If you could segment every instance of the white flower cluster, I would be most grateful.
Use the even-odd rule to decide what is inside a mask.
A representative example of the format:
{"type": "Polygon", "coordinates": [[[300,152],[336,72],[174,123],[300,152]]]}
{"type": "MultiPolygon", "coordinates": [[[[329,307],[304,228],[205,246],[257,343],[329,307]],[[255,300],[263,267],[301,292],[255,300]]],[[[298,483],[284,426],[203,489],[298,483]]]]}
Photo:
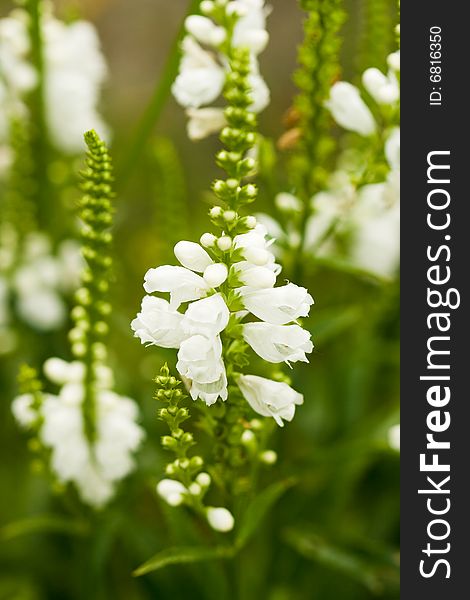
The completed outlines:
{"type": "Polygon", "coordinates": [[[97,508],[101,507],[109,501],[113,494],[116,483],[134,469],[132,454],[139,446],[145,434],[137,423],[138,411],[135,402],[112,391],[112,372],[107,368],[99,365],[98,382],[96,397],[96,439],[91,446],[85,435],[83,408],[85,389],[83,381],[85,372],[84,364],[77,361],[68,363],[58,358],[50,358],[44,365],[45,374],[51,382],[61,387],[58,395],[44,394],[42,405],[36,409],[33,396],[28,394],[17,397],[13,402],[12,411],[19,424],[27,430],[39,424],[39,439],[45,447],[51,450],[51,468],[61,483],[74,482],[83,501],[97,508]]]}
{"type": "Polygon", "coordinates": [[[251,72],[249,79],[252,100],[251,111],[258,113],[265,109],[270,99],[269,90],[259,71],[257,58],[267,45],[269,37],[266,28],[267,9],[263,0],[235,0],[222,2],[202,1],[200,10],[209,16],[191,15],[185,20],[187,34],[182,43],[183,54],[178,75],[172,87],[173,94],[178,103],[185,108],[189,119],[187,128],[189,137],[194,140],[199,140],[222,129],[225,124],[223,108],[211,106],[222,94],[228,68],[228,59],[223,48],[227,41],[235,48],[241,47],[249,49],[251,54],[251,72]],[[209,17],[216,10],[215,3],[225,11],[225,20],[236,17],[235,25],[229,41],[227,27],[217,24],[209,17]]]}
{"type": "MultiPolygon", "coordinates": [[[[399,234],[400,220],[400,127],[392,127],[383,132],[383,152],[389,169],[385,181],[356,187],[354,179],[347,170],[339,170],[330,176],[329,189],[316,194],[311,200],[311,215],[306,224],[302,250],[307,254],[314,252],[316,256],[336,256],[338,251],[335,236],[342,236],[347,240],[348,261],[356,267],[382,277],[390,278],[396,275],[400,256],[399,234]]],[[[327,106],[338,124],[367,138],[378,134],[378,126],[368,106],[362,98],[359,89],[345,81],[333,84],[327,106]]],[[[257,215],[258,220],[266,226],[270,235],[280,241],[285,247],[296,248],[302,243],[296,224],[302,211],[302,203],[294,194],[282,193],[275,198],[276,208],[285,218],[282,224],[266,214],[257,215]]],[[[388,57],[389,71],[387,76],[375,68],[367,69],[363,75],[363,84],[371,98],[385,110],[398,110],[400,95],[398,80],[400,65],[400,54],[399,50],[388,57]]]]}
{"type": "MultiPolygon", "coordinates": [[[[355,86],[347,82],[339,81],[333,85],[330,91],[330,97],[326,104],[336,122],[344,128],[366,137],[373,135],[377,130],[377,124],[370,109],[361,96],[359,89],[355,86]]],[[[362,74],[362,82],[365,89],[378,106],[396,106],[400,98],[400,91],[398,77],[400,69],[400,50],[388,55],[387,61],[389,68],[387,76],[376,68],[369,68],[362,74]]]]}
{"type": "Polygon", "coordinates": [[[67,309],[64,296],[73,292],[78,286],[83,263],[78,244],[70,239],[60,243],[55,254],[52,250],[50,240],[46,235],[36,232],[27,235],[18,249],[18,237],[12,228],[4,226],[0,232],[0,332],[7,329],[11,318],[10,311],[11,298],[13,298],[13,305],[19,317],[30,326],[41,331],[48,331],[60,327],[66,319],[67,309]]]}
{"type": "MultiPolygon", "coordinates": [[[[201,238],[201,245],[186,240],[175,245],[175,254],[182,266],[163,266],[151,269],[145,275],[144,289],[149,294],[161,292],[170,294],[170,301],[150,295],[144,296],[141,311],[131,325],[137,337],[145,344],[178,349],[177,369],[182,377],[189,382],[191,398],[200,398],[210,406],[220,398],[226,401],[228,393],[221,335],[231,318],[241,325],[242,337],[261,358],[272,363],[307,361],[306,354],[311,352],[313,348],[309,333],[294,322],[299,318],[307,316],[314,301],[307,290],[290,283],[280,287],[274,287],[280,268],[269,248],[266,229],[252,217],[246,217],[253,229],[232,239],[225,234],[218,238],[206,232],[201,238]],[[244,309],[230,312],[227,302],[228,294],[235,292],[244,309]],[[242,258],[230,266],[220,261],[220,251],[226,257],[232,250],[242,258]],[[248,317],[260,319],[255,322],[241,322],[248,317]],[[184,313],[178,310],[184,303],[189,303],[184,313]]],[[[301,404],[304,398],[286,384],[251,375],[239,375],[237,382],[241,391],[252,408],[261,415],[273,417],[280,426],[293,418],[296,404],[301,404]]],[[[213,216],[223,211],[219,206],[212,209],[213,216]]],[[[224,218],[232,218],[231,214],[224,214],[224,218]]]]}
{"type": "Polygon", "coordinates": [[[23,14],[16,10],[11,17],[0,19],[0,175],[9,168],[10,158],[8,144],[10,120],[19,116],[25,110],[20,100],[38,83],[35,71],[27,61],[29,49],[29,41],[26,28],[22,20],[15,15],[23,14]]]}
{"type": "MultiPolygon", "coordinates": [[[[92,24],[84,21],[77,21],[67,25],[46,12],[43,16],[42,29],[44,64],[44,86],[45,118],[51,142],[61,151],[68,154],[81,153],[83,144],[83,132],[93,129],[98,131],[105,138],[108,130],[97,110],[101,89],[107,74],[107,65],[101,52],[98,36],[92,24]]],[[[28,15],[24,11],[14,10],[8,18],[0,19],[0,143],[6,142],[8,135],[8,123],[12,115],[12,111],[19,106],[26,93],[32,90],[37,84],[37,74],[32,65],[26,61],[31,47],[28,35],[28,15]]]]}

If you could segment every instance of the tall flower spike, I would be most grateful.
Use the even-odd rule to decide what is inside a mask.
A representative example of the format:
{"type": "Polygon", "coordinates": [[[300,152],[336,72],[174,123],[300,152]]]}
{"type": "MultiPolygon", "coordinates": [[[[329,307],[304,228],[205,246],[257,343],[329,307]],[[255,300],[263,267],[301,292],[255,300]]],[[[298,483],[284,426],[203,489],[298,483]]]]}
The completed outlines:
{"type": "Polygon", "coordinates": [[[185,107],[188,118],[188,134],[191,139],[198,140],[221,130],[226,123],[226,115],[221,107],[210,106],[222,93],[226,79],[233,75],[233,69],[229,66],[234,57],[234,51],[241,49],[248,52],[250,57],[250,69],[248,74],[251,93],[248,104],[253,112],[259,113],[269,104],[269,90],[259,72],[257,56],[263,51],[267,44],[269,36],[265,28],[266,17],[269,11],[264,4],[264,0],[242,0],[231,2],[222,0],[217,2],[202,2],[200,7],[205,16],[191,15],[184,21],[187,34],[182,43],[182,58],[178,75],[171,90],[179,104],[185,107]]]}
{"type": "MultiPolygon", "coordinates": [[[[144,288],[148,295],[143,298],[141,311],[130,325],[142,343],[178,349],[177,369],[193,400],[203,400],[198,405],[202,412],[201,426],[214,441],[210,474],[224,493],[239,493],[249,485],[249,467],[257,462],[267,462],[263,446],[272,421],[282,426],[284,420],[292,420],[297,406],[302,403],[302,396],[290,388],[288,383],[261,378],[250,389],[243,372],[254,358],[249,349],[273,363],[306,361],[306,353],[312,352],[310,334],[294,323],[300,316],[307,316],[313,300],[308,291],[293,284],[274,288],[280,269],[271,251],[266,229],[251,215],[243,215],[244,208],[256,199],[258,189],[248,178],[256,172],[256,161],[250,154],[256,143],[256,119],[253,106],[253,76],[257,68],[251,47],[235,44],[233,34],[240,15],[230,10],[243,4],[219,2],[206,7],[213,18],[216,11],[229,15],[233,25],[222,45],[228,61],[224,92],[227,105],[224,111],[225,126],[219,136],[225,148],[216,155],[217,164],[226,172],[226,177],[217,179],[211,188],[219,202],[209,210],[209,216],[215,231],[202,234],[199,244],[184,240],[175,244],[174,253],[181,266],[164,265],[150,270],[145,275],[144,288]],[[273,398],[280,390],[285,397],[281,405],[273,407],[273,398]],[[245,318],[264,321],[260,328],[244,323],[245,318]],[[253,411],[269,419],[249,419],[253,411]],[[169,294],[169,300],[150,295],[154,293],[169,294]],[[277,347],[270,342],[273,335],[279,343],[277,347]],[[279,344],[285,344],[285,350],[280,351],[279,344]]],[[[230,520],[225,512],[218,510],[206,515],[212,525],[228,527],[230,520]]],[[[184,492],[165,480],[163,487],[169,494],[184,492]]],[[[247,6],[260,6],[262,2],[246,2],[247,6]]],[[[277,370],[276,379],[286,379],[277,370]]]]}
{"type": "Polygon", "coordinates": [[[71,313],[75,324],[69,335],[74,361],[69,363],[59,358],[49,358],[44,364],[44,372],[49,381],[60,388],[57,395],[31,390],[13,401],[13,411],[20,425],[27,429],[33,429],[38,424],[38,439],[41,447],[49,450],[51,469],[60,484],[74,482],[82,500],[96,508],[100,508],[109,501],[114,493],[116,482],[126,476],[134,467],[133,455],[143,439],[143,430],[137,425],[138,409],[131,399],[120,396],[113,391],[113,373],[106,363],[106,349],[105,340],[108,329],[107,318],[111,311],[108,294],[112,262],[110,254],[112,213],[112,181],[111,162],[107,148],[93,130],[84,134],[88,150],[85,169],[82,174],[84,195],[79,205],[79,215],[83,223],[81,232],[82,250],[86,263],[82,276],[82,284],[76,295],[77,304],[71,313]]]}
{"type": "Polygon", "coordinates": [[[70,338],[72,345],[72,352],[76,358],[83,361],[86,371],[84,409],[86,435],[91,442],[95,438],[96,397],[96,370],[106,357],[106,349],[103,342],[108,332],[107,318],[112,310],[108,300],[109,281],[111,273],[112,261],[109,249],[112,239],[110,231],[113,210],[111,202],[113,197],[112,186],[113,177],[110,157],[105,143],[101,141],[95,131],[89,131],[84,135],[88,150],[86,161],[87,168],[82,172],[83,181],[82,186],[84,193],[80,203],[79,215],[83,222],[81,233],[82,252],[87,264],[82,276],[82,285],[76,293],[77,305],[71,313],[76,327],[70,331],[70,338]]]}

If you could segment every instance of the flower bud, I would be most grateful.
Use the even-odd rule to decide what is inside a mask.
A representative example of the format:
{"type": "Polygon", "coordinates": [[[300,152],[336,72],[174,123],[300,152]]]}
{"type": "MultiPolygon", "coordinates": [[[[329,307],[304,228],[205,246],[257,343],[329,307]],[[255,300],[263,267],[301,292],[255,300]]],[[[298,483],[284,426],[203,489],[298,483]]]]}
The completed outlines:
{"type": "Polygon", "coordinates": [[[394,70],[396,71],[400,71],[400,51],[398,51],[391,53],[387,58],[387,62],[389,67],[394,70]]]}
{"type": "Polygon", "coordinates": [[[196,478],[197,483],[203,488],[207,488],[210,484],[211,482],[211,478],[209,474],[205,472],[200,472],[196,478]]]}
{"type": "Polygon", "coordinates": [[[223,218],[226,222],[230,223],[234,221],[236,219],[237,215],[235,211],[231,210],[228,210],[223,213],[223,218]]]}
{"type": "Polygon", "coordinates": [[[277,454],[275,451],[271,450],[266,450],[262,452],[261,452],[259,456],[260,461],[264,463],[264,464],[271,465],[275,464],[277,460],[277,454]]]}
{"type": "Polygon", "coordinates": [[[230,249],[232,245],[232,240],[230,236],[221,236],[217,241],[217,245],[220,250],[225,252],[226,251],[230,250],[230,249]]]}
{"type": "Polygon", "coordinates": [[[211,0],[203,0],[200,5],[201,14],[202,13],[206,15],[210,15],[213,12],[214,8],[214,2],[211,0]]]}
{"type": "Polygon", "coordinates": [[[257,224],[257,220],[255,216],[247,216],[245,219],[245,223],[248,228],[253,229],[255,228],[257,224]]]}
{"type": "MultiPolygon", "coordinates": [[[[222,208],[219,206],[215,206],[210,209],[209,214],[211,218],[219,218],[222,214],[222,208]]],[[[219,180],[214,185],[214,191],[219,183],[223,186],[224,181],[219,180]]]]}
{"type": "Polygon", "coordinates": [[[256,439],[256,438],[255,434],[250,430],[246,430],[242,433],[241,438],[241,440],[242,444],[248,446],[254,443],[256,439]]]}
{"type": "Polygon", "coordinates": [[[197,483],[193,483],[189,486],[188,491],[189,491],[191,495],[198,496],[200,495],[202,490],[200,485],[197,484],[197,483]]]}
{"type": "Polygon", "coordinates": [[[157,485],[156,490],[159,496],[166,501],[169,505],[173,506],[177,506],[182,504],[186,492],[186,488],[180,482],[170,479],[162,479],[157,485]]]}
{"type": "Polygon", "coordinates": [[[209,525],[216,531],[227,532],[233,529],[234,523],[234,519],[232,514],[226,508],[220,507],[209,507],[206,514],[209,525]]]}
{"type": "Polygon", "coordinates": [[[227,278],[228,274],[228,270],[226,265],[222,263],[215,263],[207,267],[204,272],[203,277],[209,286],[213,287],[217,287],[224,283],[227,278]]]}
{"type": "Polygon", "coordinates": [[[198,272],[203,272],[205,268],[213,262],[208,254],[199,244],[188,241],[179,241],[174,248],[174,253],[179,262],[188,269],[198,272]]]}
{"type": "Polygon", "coordinates": [[[191,469],[197,469],[201,468],[203,464],[203,460],[202,457],[198,456],[193,456],[190,460],[190,465],[191,469]]]}

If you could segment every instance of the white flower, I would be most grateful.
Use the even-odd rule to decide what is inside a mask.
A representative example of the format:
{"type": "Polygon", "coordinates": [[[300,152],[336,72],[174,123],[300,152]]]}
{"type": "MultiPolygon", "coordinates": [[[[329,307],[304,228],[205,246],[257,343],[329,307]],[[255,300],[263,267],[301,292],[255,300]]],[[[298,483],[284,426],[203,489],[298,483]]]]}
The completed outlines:
{"type": "Polygon", "coordinates": [[[228,270],[227,266],[223,263],[216,263],[208,266],[205,270],[203,274],[203,278],[211,287],[215,288],[219,286],[225,282],[228,276],[228,270]]]}
{"type": "Polygon", "coordinates": [[[199,244],[188,241],[179,241],[174,248],[174,253],[179,262],[185,267],[190,270],[202,273],[208,265],[212,264],[213,262],[209,255],[199,244]]]}
{"type": "Polygon", "coordinates": [[[215,46],[219,45],[226,39],[226,32],[224,28],[219,26],[216,26],[212,20],[206,17],[198,15],[191,15],[185,19],[185,25],[186,31],[194,37],[199,43],[215,46]]]}
{"type": "Polygon", "coordinates": [[[43,331],[47,331],[55,329],[63,323],[66,317],[66,308],[62,299],[54,290],[43,288],[33,289],[26,294],[19,295],[16,306],[18,313],[23,320],[36,329],[43,331]]]}
{"type": "MultiPolygon", "coordinates": [[[[116,481],[126,476],[134,467],[132,454],[139,446],[144,436],[144,432],[136,422],[138,415],[137,407],[133,401],[100,386],[110,377],[101,378],[95,397],[95,424],[96,438],[92,445],[85,436],[83,417],[83,403],[85,396],[84,382],[73,381],[62,386],[58,396],[46,395],[39,410],[43,419],[39,432],[39,437],[43,444],[51,450],[51,466],[60,481],[75,483],[82,500],[100,509],[113,495],[116,481]]],[[[67,367],[57,364],[58,359],[47,365],[46,371],[51,371],[60,380],[65,380],[67,367]]],[[[70,363],[68,367],[70,371],[80,371],[76,367],[76,363],[70,363]]]]}
{"type": "Polygon", "coordinates": [[[108,129],[98,112],[99,95],[107,74],[107,67],[101,51],[98,36],[92,24],[84,21],[76,21],[70,24],[65,24],[49,15],[43,19],[43,34],[44,42],[46,118],[50,136],[55,146],[66,153],[75,154],[83,151],[83,132],[90,129],[96,129],[102,137],[108,137],[108,129]]]}
{"type": "Polygon", "coordinates": [[[234,523],[234,518],[232,514],[226,508],[220,507],[208,507],[206,513],[207,519],[209,524],[214,530],[222,532],[227,532],[233,529],[234,523]]]}
{"type": "Polygon", "coordinates": [[[298,317],[307,317],[314,300],[305,288],[290,283],[281,287],[259,290],[254,290],[246,287],[239,290],[240,295],[245,308],[258,318],[269,323],[280,325],[295,321],[298,317]]]}
{"type": "Polygon", "coordinates": [[[182,343],[178,355],[177,369],[180,374],[191,381],[190,393],[193,400],[200,398],[208,405],[215,403],[219,397],[224,401],[228,397],[226,373],[224,364],[221,357],[222,351],[222,345],[219,337],[211,339],[201,335],[193,335],[182,343]]]}
{"type": "Polygon", "coordinates": [[[359,90],[354,86],[347,82],[337,82],[331,87],[329,100],[325,103],[336,122],[344,128],[358,133],[364,136],[370,136],[375,132],[376,128],[375,121],[370,110],[362,99],[359,90]]]}
{"type": "Polygon", "coordinates": [[[232,42],[235,47],[247,47],[256,55],[260,53],[266,48],[269,38],[268,32],[266,30],[266,21],[267,11],[264,5],[264,0],[236,0],[228,4],[228,11],[237,13],[240,17],[237,22],[234,29],[232,42]]]}
{"type": "Polygon", "coordinates": [[[225,79],[225,71],[214,59],[212,55],[201,48],[197,42],[192,38],[188,36],[184,38],[182,45],[183,57],[180,66],[180,71],[172,87],[172,92],[179,104],[187,108],[191,107],[198,108],[212,102],[221,94],[225,79]]]}
{"type": "Polygon", "coordinates": [[[276,206],[280,211],[285,212],[292,212],[297,213],[301,212],[302,208],[302,202],[297,197],[292,194],[284,192],[280,192],[282,193],[277,194],[274,201],[276,206]]]}
{"type": "Polygon", "coordinates": [[[365,88],[374,100],[379,104],[392,104],[399,100],[400,92],[398,82],[394,74],[391,71],[388,76],[384,75],[378,68],[369,68],[362,74],[362,81],[365,88]]]}
{"type": "Polygon", "coordinates": [[[198,334],[203,335],[209,339],[217,336],[220,332],[224,330],[228,323],[230,315],[229,310],[220,294],[215,294],[204,299],[191,303],[188,307],[181,323],[182,330],[189,336],[198,334]]]}
{"type": "Polygon", "coordinates": [[[33,407],[34,397],[30,394],[24,394],[15,398],[12,404],[12,412],[19,425],[25,429],[30,428],[38,418],[38,414],[33,407]]]}
{"type": "Polygon", "coordinates": [[[187,108],[186,113],[189,118],[187,126],[188,137],[192,140],[200,140],[210,135],[219,131],[225,126],[226,122],[223,109],[219,108],[206,107],[204,108],[187,108]]]}
{"type": "Polygon", "coordinates": [[[182,483],[173,479],[163,479],[157,483],[157,493],[165,502],[171,506],[178,506],[183,503],[185,494],[189,491],[187,490],[182,483]]]}
{"type": "Polygon", "coordinates": [[[166,300],[152,296],[145,296],[142,301],[141,310],[131,324],[135,337],[140,338],[142,344],[151,344],[165,348],[178,348],[185,337],[186,337],[181,326],[183,315],[172,308],[166,300]]]}
{"type": "Polygon", "coordinates": [[[283,419],[290,422],[293,418],[295,413],[295,406],[303,404],[303,396],[294,390],[284,382],[278,382],[258,376],[250,375],[241,375],[237,381],[239,387],[243,395],[253,410],[262,416],[273,417],[279,426],[283,427],[283,419]]]}
{"type": "Polygon", "coordinates": [[[389,194],[388,184],[370,184],[362,188],[350,217],[351,221],[352,235],[350,255],[352,263],[366,270],[383,277],[392,277],[398,268],[400,248],[400,210],[399,203],[395,202],[387,207],[386,199],[389,194]]]}
{"type": "Polygon", "coordinates": [[[245,340],[261,358],[269,362],[275,363],[284,362],[298,362],[296,361],[309,362],[305,353],[311,353],[313,349],[313,345],[310,339],[310,333],[304,329],[297,325],[274,325],[259,322],[261,323],[247,323],[243,325],[243,336],[245,340]]]}
{"type": "Polygon", "coordinates": [[[147,293],[158,292],[170,292],[170,307],[177,309],[181,303],[199,299],[205,296],[211,288],[202,277],[185,268],[177,266],[164,265],[159,267],[148,270],[144,278],[144,288],[147,293]]]}

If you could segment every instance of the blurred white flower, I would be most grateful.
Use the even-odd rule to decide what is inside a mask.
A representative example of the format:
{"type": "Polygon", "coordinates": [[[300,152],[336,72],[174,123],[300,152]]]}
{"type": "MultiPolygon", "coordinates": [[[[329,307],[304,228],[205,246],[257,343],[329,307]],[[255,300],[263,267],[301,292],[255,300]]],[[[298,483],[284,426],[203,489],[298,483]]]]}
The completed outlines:
{"type": "Polygon", "coordinates": [[[266,8],[264,0],[235,0],[228,3],[227,10],[230,13],[236,12],[240,17],[237,22],[234,29],[232,42],[235,47],[247,47],[256,55],[262,52],[267,46],[269,39],[269,35],[266,29],[266,18],[270,10],[266,8]]]}
{"type": "Polygon", "coordinates": [[[38,418],[38,413],[33,407],[34,397],[30,394],[24,394],[15,398],[12,404],[12,411],[15,418],[20,426],[26,429],[30,428],[38,418]]]}
{"type": "Polygon", "coordinates": [[[294,390],[284,382],[279,382],[253,375],[240,375],[237,381],[239,387],[243,395],[254,411],[263,416],[274,418],[277,424],[282,427],[283,425],[283,419],[290,422],[293,418],[295,413],[295,406],[303,404],[303,396],[294,390]]]}
{"type": "MultiPolygon", "coordinates": [[[[78,244],[67,240],[61,243],[55,255],[52,250],[49,238],[44,234],[36,232],[31,232],[23,239],[21,244],[0,238],[0,252],[3,248],[3,244],[8,244],[13,250],[2,266],[9,274],[3,278],[4,286],[3,295],[13,296],[15,308],[19,317],[30,326],[42,331],[48,331],[60,327],[65,321],[67,314],[67,308],[63,295],[69,294],[75,290],[78,285],[83,262],[80,256],[78,244]]],[[[9,310],[8,303],[4,299],[4,308],[9,310]]]]}
{"type": "MultiPolygon", "coordinates": [[[[77,154],[83,151],[83,132],[94,128],[104,137],[108,137],[108,129],[100,115],[97,108],[102,87],[107,74],[107,66],[101,51],[96,30],[90,22],[78,21],[67,24],[53,17],[49,10],[45,10],[42,16],[42,30],[44,65],[44,92],[45,118],[51,142],[61,151],[67,154],[77,154]]],[[[24,116],[22,100],[37,84],[37,73],[29,61],[30,43],[28,33],[28,14],[21,10],[14,10],[9,17],[0,20],[0,97],[1,101],[0,118],[0,143],[4,140],[9,119],[14,113],[24,116]]]]}
{"type": "Polygon", "coordinates": [[[217,63],[212,54],[202,49],[200,45],[191,37],[188,36],[184,38],[182,45],[183,57],[180,64],[180,71],[172,87],[172,93],[180,105],[187,108],[198,108],[212,102],[221,94],[225,79],[225,72],[222,66],[217,63]]]}
{"type": "Polygon", "coordinates": [[[194,141],[203,139],[208,136],[219,131],[225,126],[226,122],[223,109],[219,108],[205,107],[207,108],[188,108],[186,112],[188,119],[187,127],[188,137],[194,141]]]}
{"type": "MultiPolygon", "coordinates": [[[[210,105],[219,98],[222,93],[228,69],[228,59],[221,46],[226,39],[229,31],[217,24],[209,16],[191,15],[185,19],[186,35],[182,43],[182,57],[179,68],[179,72],[172,86],[172,93],[178,103],[185,108],[188,119],[188,136],[193,140],[199,140],[222,129],[225,125],[225,117],[222,109],[210,105]]],[[[244,47],[250,51],[251,69],[249,80],[252,102],[250,109],[257,113],[265,109],[270,100],[270,92],[264,80],[259,73],[257,55],[263,51],[268,42],[269,36],[266,30],[266,17],[268,13],[263,0],[238,0],[228,2],[225,9],[228,15],[238,14],[238,18],[231,33],[231,42],[234,47],[244,47]]],[[[206,13],[210,15],[212,8],[205,4],[206,13]]]]}
{"type": "Polygon", "coordinates": [[[196,39],[200,43],[212,46],[217,46],[224,42],[226,38],[226,32],[224,28],[216,25],[211,19],[200,15],[191,15],[186,18],[185,23],[186,31],[196,39]]]}
{"type": "Polygon", "coordinates": [[[260,322],[258,323],[247,323],[243,325],[243,336],[245,340],[261,358],[269,362],[276,363],[284,362],[288,363],[297,361],[308,362],[306,353],[311,353],[313,349],[313,345],[310,340],[311,336],[309,332],[297,325],[275,325],[260,322]]]}
{"type": "Polygon", "coordinates": [[[388,75],[384,75],[378,68],[369,68],[362,74],[362,81],[365,88],[374,100],[379,104],[392,104],[398,101],[400,97],[400,92],[397,79],[394,73],[391,70],[388,75]]]}
{"type": "Polygon", "coordinates": [[[361,189],[354,207],[350,215],[352,240],[350,253],[352,262],[361,268],[383,277],[392,277],[398,268],[400,253],[400,208],[398,200],[390,205],[386,203],[389,190],[387,183],[367,185],[361,189]]]}
{"type": "Polygon", "coordinates": [[[85,372],[84,365],[78,362],[68,363],[57,358],[52,358],[45,362],[45,374],[55,383],[62,385],[58,395],[42,394],[43,400],[37,412],[32,410],[32,398],[28,396],[20,396],[13,401],[12,410],[15,417],[23,427],[30,428],[35,422],[39,424],[39,438],[44,445],[51,450],[51,466],[57,477],[63,483],[72,482],[76,485],[82,500],[97,508],[102,507],[113,495],[116,483],[134,469],[133,453],[137,450],[144,437],[144,432],[136,422],[138,415],[137,407],[133,400],[118,395],[104,386],[110,378],[106,375],[106,369],[102,372],[104,379],[99,380],[95,391],[96,413],[95,419],[96,437],[92,444],[85,436],[82,405],[85,397],[85,389],[83,379],[85,372]]]}
{"type": "Polygon", "coordinates": [[[52,143],[60,150],[68,154],[77,154],[83,152],[83,132],[94,128],[104,139],[109,138],[109,130],[99,113],[97,108],[102,87],[107,75],[107,66],[101,50],[97,32],[92,24],[84,21],[78,21],[66,24],[46,13],[43,23],[45,74],[45,103],[47,124],[52,143]]]}
{"type": "Polygon", "coordinates": [[[330,91],[330,96],[326,104],[336,122],[343,127],[348,130],[356,132],[366,137],[372,135],[376,130],[376,124],[373,115],[368,107],[362,99],[358,88],[347,82],[337,82],[332,87],[330,91]]]}

